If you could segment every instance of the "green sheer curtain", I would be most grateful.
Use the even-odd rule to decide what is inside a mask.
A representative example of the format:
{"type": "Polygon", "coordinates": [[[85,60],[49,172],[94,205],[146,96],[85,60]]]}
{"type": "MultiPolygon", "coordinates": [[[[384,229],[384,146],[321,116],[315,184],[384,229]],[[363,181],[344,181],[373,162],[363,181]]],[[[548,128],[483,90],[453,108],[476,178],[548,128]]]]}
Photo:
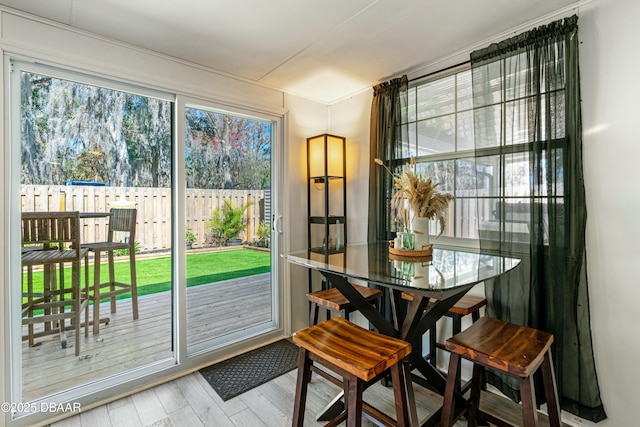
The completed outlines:
{"type": "MultiPolygon", "coordinates": [[[[549,331],[554,335],[553,354],[561,405],[564,410],[595,422],[606,418],[599,391],[592,346],[586,269],[585,228],[587,217],[582,165],[582,138],[579,77],[577,16],[573,16],[529,31],[471,54],[474,107],[474,134],[480,244],[483,250],[522,258],[522,264],[509,275],[485,284],[488,302],[487,315],[496,318],[549,331]]],[[[517,383],[506,377],[491,373],[486,380],[515,400],[519,400],[517,383]]]]}
{"type": "MultiPolygon", "coordinates": [[[[374,162],[375,157],[388,163],[393,159],[401,157],[402,147],[407,145],[407,131],[408,79],[406,75],[375,86],[371,109],[370,128],[370,157],[369,161],[370,169],[369,189],[368,230],[367,242],[373,242],[392,239],[389,224],[391,220],[390,213],[390,201],[392,193],[392,178],[385,170],[374,162]]],[[[383,291],[380,305],[381,313],[391,322],[394,318],[391,299],[387,288],[370,285],[383,291]]],[[[399,317],[404,318],[404,306],[397,307],[399,317]]]]}
{"type": "Polygon", "coordinates": [[[368,238],[369,242],[390,239],[388,224],[390,220],[389,204],[392,188],[392,180],[390,175],[381,167],[374,163],[375,158],[388,162],[393,159],[403,157],[397,152],[407,145],[407,127],[408,80],[406,75],[375,86],[371,109],[370,130],[370,161],[368,238]]]}

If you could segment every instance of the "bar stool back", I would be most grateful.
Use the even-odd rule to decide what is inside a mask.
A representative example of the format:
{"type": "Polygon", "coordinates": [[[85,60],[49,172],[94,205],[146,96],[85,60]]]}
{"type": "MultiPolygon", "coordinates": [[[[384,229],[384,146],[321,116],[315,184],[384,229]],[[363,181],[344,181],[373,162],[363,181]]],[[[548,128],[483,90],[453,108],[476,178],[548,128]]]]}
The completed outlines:
{"type": "MultiPolygon", "coordinates": [[[[34,338],[54,333],[59,333],[62,349],[67,347],[66,327],[65,323],[68,318],[75,332],[75,355],[79,356],[80,350],[81,314],[86,308],[88,303],[81,288],[80,272],[81,262],[88,251],[80,247],[80,227],[79,212],[22,212],[22,245],[21,255],[22,267],[26,269],[26,289],[23,289],[24,295],[22,324],[27,325],[29,346],[35,345],[34,338]],[[42,292],[36,293],[34,289],[33,271],[35,267],[42,267],[44,280],[42,292]],[[65,284],[63,270],[66,262],[72,265],[71,284],[65,284]],[[37,323],[43,323],[42,331],[36,332],[33,326],[37,323]],[[59,272],[59,281],[55,280],[59,272]],[[56,273],[56,266],[61,270],[56,273]]],[[[85,337],[87,332],[85,324],[85,337]]]]}

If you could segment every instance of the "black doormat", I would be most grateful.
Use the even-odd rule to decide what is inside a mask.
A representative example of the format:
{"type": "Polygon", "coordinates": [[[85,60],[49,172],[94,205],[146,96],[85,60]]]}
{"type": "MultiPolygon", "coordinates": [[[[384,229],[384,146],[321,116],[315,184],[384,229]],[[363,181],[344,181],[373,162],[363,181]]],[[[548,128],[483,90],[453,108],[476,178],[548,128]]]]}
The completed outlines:
{"type": "Polygon", "coordinates": [[[224,402],[253,388],[269,381],[296,368],[297,364],[298,346],[286,339],[282,340],[237,356],[214,365],[204,368],[199,371],[224,402]]]}

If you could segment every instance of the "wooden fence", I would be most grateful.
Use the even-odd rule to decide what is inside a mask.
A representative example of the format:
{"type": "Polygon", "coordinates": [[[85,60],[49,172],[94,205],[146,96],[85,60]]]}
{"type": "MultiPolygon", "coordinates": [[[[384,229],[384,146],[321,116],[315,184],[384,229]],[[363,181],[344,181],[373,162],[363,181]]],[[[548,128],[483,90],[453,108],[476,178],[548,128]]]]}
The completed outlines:
{"type": "MultiPolygon", "coordinates": [[[[140,252],[163,251],[171,249],[171,190],[166,188],[81,186],[40,185],[21,185],[21,211],[57,211],[108,212],[111,207],[128,202],[134,204],[137,209],[137,218],[136,241],[140,244],[140,252]]],[[[185,202],[186,212],[186,227],[192,230],[196,237],[195,247],[204,247],[212,245],[207,227],[214,209],[223,205],[225,199],[231,200],[235,207],[248,202],[253,203],[245,212],[247,227],[242,238],[248,242],[256,240],[256,231],[259,224],[265,220],[265,192],[261,190],[221,190],[187,189],[185,202]]],[[[82,223],[82,242],[106,241],[108,218],[83,218],[82,223]]]]}

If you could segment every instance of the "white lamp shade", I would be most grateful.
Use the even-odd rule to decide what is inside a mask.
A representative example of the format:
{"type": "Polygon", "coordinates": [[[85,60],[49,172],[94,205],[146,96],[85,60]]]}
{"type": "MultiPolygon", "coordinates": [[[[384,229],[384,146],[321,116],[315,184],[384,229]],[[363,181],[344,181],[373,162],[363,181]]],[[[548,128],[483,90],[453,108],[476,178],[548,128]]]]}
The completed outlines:
{"type": "Polygon", "coordinates": [[[308,139],[308,150],[309,172],[310,177],[343,177],[344,167],[344,138],[325,134],[314,137],[308,139]],[[325,152],[327,157],[325,164],[325,152]]]}

